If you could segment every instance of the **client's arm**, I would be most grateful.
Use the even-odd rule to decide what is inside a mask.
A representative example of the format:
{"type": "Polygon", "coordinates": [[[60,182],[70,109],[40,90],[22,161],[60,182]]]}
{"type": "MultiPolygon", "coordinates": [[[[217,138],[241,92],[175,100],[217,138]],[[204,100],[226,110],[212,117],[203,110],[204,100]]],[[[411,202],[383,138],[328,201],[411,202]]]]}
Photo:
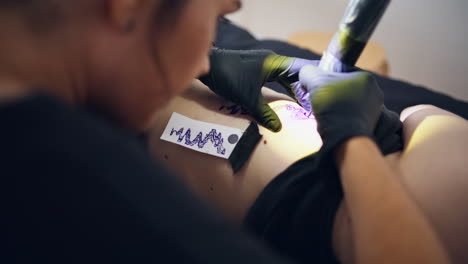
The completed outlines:
{"type": "Polygon", "coordinates": [[[449,263],[446,253],[427,220],[403,187],[396,176],[396,172],[391,169],[385,161],[379,150],[373,141],[366,137],[354,137],[347,141],[339,147],[336,156],[336,161],[339,169],[353,228],[356,263],[449,263]]]}
{"type": "Polygon", "coordinates": [[[320,68],[305,66],[300,73],[301,84],[310,94],[310,99],[318,124],[318,129],[324,142],[321,152],[322,158],[335,158],[340,173],[353,230],[356,263],[446,263],[449,259],[427,220],[405,189],[397,181],[399,175],[386,164],[380,151],[373,139],[373,133],[378,127],[378,120],[383,108],[383,93],[373,77],[365,72],[345,73],[324,72],[320,68]]]}

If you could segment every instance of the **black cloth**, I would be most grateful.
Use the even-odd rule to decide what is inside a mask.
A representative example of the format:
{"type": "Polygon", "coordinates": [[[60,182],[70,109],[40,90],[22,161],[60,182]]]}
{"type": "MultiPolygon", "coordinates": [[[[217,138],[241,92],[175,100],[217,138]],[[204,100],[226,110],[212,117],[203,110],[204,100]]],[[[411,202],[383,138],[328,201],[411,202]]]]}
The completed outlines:
{"type": "Polygon", "coordinates": [[[337,170],[332,158],[320,158],[321,151],[296,162],[267,185],[250,209],[244,221],[245,229],[263,240],[274,250],[300,263],[338,263],[332,248],[332,230],[336,213],[339,205],[343,198],[343,194],[337,170]]]}
{"type": "Polygon", "coordinates": [[[74,110],[52,98],[41,95],[35,95],[13,102],[0,104],[0,209],[0,263],[256,263],[284,263],[258,244],[225,223],[195,198],[189,192],[175,177],[159,164],[153,161],[133,135],[117,128],[82,110],[74,110]]]}
{"type": "MultiPolygon", "coordinates": [[[[468,103],[429,89],[425,87],[415,85],[402,81],[388,78],[375,74],[378,83],[384,92],[385,96],[385,104],[387,108],[398,113],[407,107],[422,104],[431,104],[441,108],[445,109],[468,119],[468,103]]],[[[217,47],[221,48],[238,50],[255,49],[267,49],[272,50],[280,55],[295,57],[312,60],[319,60],[320,56],[312,52],[281,41],[273,40],[257,40],[254,36],[244,29],[237,26],[225,19],[221,19],[218,25],[217,38],[215,43],[217,47]]],[[[283,87],[276,83],[269,83],[265,86],[282,93],[286,93],[283,87]]]]}

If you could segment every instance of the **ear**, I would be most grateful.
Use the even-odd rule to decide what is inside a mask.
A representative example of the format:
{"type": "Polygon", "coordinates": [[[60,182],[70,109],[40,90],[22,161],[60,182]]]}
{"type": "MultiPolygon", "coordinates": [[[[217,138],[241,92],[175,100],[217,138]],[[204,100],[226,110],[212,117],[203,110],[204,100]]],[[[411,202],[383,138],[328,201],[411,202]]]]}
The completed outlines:
{"type": "Polygon", "coordinates": [[[149,7],[151,0],[107,0],[107,11],[111,24],[118,28],[120,30],[126,32],[130,31],[135,25],[138,19],[144,11],[145,9],[149,7]]]}

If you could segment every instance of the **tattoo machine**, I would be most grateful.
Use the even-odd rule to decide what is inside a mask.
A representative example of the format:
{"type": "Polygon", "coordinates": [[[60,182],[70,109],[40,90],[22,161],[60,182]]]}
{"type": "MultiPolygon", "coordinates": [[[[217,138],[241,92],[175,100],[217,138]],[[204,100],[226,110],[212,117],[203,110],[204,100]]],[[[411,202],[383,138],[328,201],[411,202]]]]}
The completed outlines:
{"type": "Polygon", "coordinates": [[[327,49],[324,53],[319,65],[320,68],[327,71],[340,72],[346,71],[346,69],[354,66],[371,36],[381,19],[391,0],[351,0],[347,8],[340,24],[337,32],[334,36],[327,49]]]}

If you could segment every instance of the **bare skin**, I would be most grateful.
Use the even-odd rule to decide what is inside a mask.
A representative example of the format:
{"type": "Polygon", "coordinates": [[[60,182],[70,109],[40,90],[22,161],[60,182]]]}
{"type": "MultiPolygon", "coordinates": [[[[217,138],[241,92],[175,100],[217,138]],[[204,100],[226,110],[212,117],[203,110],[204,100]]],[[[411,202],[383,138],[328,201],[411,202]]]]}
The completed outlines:
{"type": "MultiPolygon", "coordinates": [[[[309,154],[311,148],[318,150],[321,145],[321,141],[318,133],[306,141],[300,141],[294,140],[301,134],[294,130],[286,126],[278,133],[274,133],[262,127],[258,127],[263,137],[248,162],[237,174],[233,175],[232,169],[227,161],[216,157],[202,154],[159,139],[173,111],[193,119],[219,124],[246,130],[251,120],[249,116],[239,111],[235,114],[231,114],[233,104],[218,97],[198,82],[194,86],[172,101],[163,109],[156,114],[156,121],[150,133],[150,149],[157,158],[166,162],[179,173],[194,190],[227,216],[229,220],[240,223],[253,202],[264,187],[276,176],[298,159],[309,154]],[[289,144],[291,152],[282,151],[283,144],[289,144]],[[292,133],[295,136],[284,137],[292,133]],[[304,148],[305,143],[308,147],[304,148]],[[223,105],[224,109],[220,110],[223,105]]],[[[299,108],[297,104],[293,103],[289,97],[266,90],[264,95],[269,102],[277,101],[271,106],[280,116],[292,116],[284,109],[285,103],[299,108]]],[[[316,123],[314,119],[305,119],[287,123],[310,127],[311,132],[315,129],[316,123]]]]}
{"type": "Polygon", "coordinates": [[[402,114],[403,118],[406,114],[412,114],[404,120],[405,150],[398,162],[402,183],[408,190],[416,202],[425,213],[431,223],[435,228],[450,254],[454,263],[468,263],[468,238],[464,235],[468,227],[468,209],[466,205],[468,198],[468,172],[466,168],[468,143],[468,122],[464,119],[449,112],[433,106],[422,105],[406,109],[402,114]]]}
{"type": "MultiPolygon", "coordinates": [[[[263,139],[253,152],[249,161],[239,173],[234,175],[227,161],[193,151],[159,139],[171,113],[176,112],[197,120],[246,129],[250,120],[245,114],[230,115],[226,109],[220,110],[221,106],[230,104],[214,95],[200,84],[195,84],[191,89],[169,103],[167,107],[157,113],[157,121],[151,132],[150,143],[152,153],[158,158],[164,161],[177,172],[196,193],[220,211],[233,222],[240,223],[248,210],[265,186],[282,171],[297,160],[317,150],[322,143],[315,130],[315,120],[292,120],[289,111],[283,111],[287,105],[296,105],[288,97],[265,90],[264,95],[277,112],[285,125],[280,133],[274,134],[260,127],[263,139]],[[294,142],[293,137],[300,137],[301,141],[294,142]],[[308,135],[303,132],[308,129],[312,129],[308,135]],[[296,150],[285,153],[286,148],[296,150]],[[297,126],[301,130],[287,128],[297,126]]],[[[451,210],[450,197],[457,197],[458,201],[468,201],[462,186],[454,194],[454,189],[447,188],[444,192],[449,198],[444,201],[444,214],[437,214],[441,208],[433,203],[433,199],[428,196],[426,185],[430,184],[422,177],[432,177],[413,170],[421,166],[422,161],[437,151],[430,142],[433,140],[424,142],[426,150],[420,153],[408,148],[404,152],[391,154],[384,158],[385,162],[399,180],[399,184],[408,191],[409,195],[428,218],[429,227],[436,230],[436,242],[439,237],[456,263],[461,262],[464,258],[458,248],[464,244],[455,233],[443,231],[448,228],[453,228],[459,231],[463,229],[468,218],[462,210],[451,210]],[[443,223],[446,218],[456,221],[456,226],[443,223]],[[433,221],[441,217],[439,225],[433,221]]],[[[356,263],[355,246],[353,242],[353,228],[346,199],[341,205],[337,213],[334,226],[334,249],[341,260],[345,263],[356,263]]],[[[460,184],[459,177],[446,168],[444,159],[433,160],[434,166],[431,173],[436,178],[439,171],[446,174],[444,181],[460,184]]],[[[414,130],[421,125],[422,119],[408,118],[404,121],[406,143],[415,142],[414,130]]],[[[457,138],[466,137],[466,121],[458,117],[453,117],[458,119],[448,130],[458,134],[457,138]]],[[[437,108],[431,107],[436,112],[424,113],[429,116],[443,113],[454,115],[437,108]]],[[[461,148],[450,148],[450,156],[458,152],[463,153],[465,149],[461,148]]],[[[449,166],[459,168],[460,172],[464,170],[460,161],[449,166]]],[[[446,132],[441,132],[439,140],[442,144],[447,140],[443,137],[446,132]]],[[[441,183],[431,184],[435,189],[441,183]]],[[[466,184],[468,179],[462,179],[462,183],[466,184]]]]}

